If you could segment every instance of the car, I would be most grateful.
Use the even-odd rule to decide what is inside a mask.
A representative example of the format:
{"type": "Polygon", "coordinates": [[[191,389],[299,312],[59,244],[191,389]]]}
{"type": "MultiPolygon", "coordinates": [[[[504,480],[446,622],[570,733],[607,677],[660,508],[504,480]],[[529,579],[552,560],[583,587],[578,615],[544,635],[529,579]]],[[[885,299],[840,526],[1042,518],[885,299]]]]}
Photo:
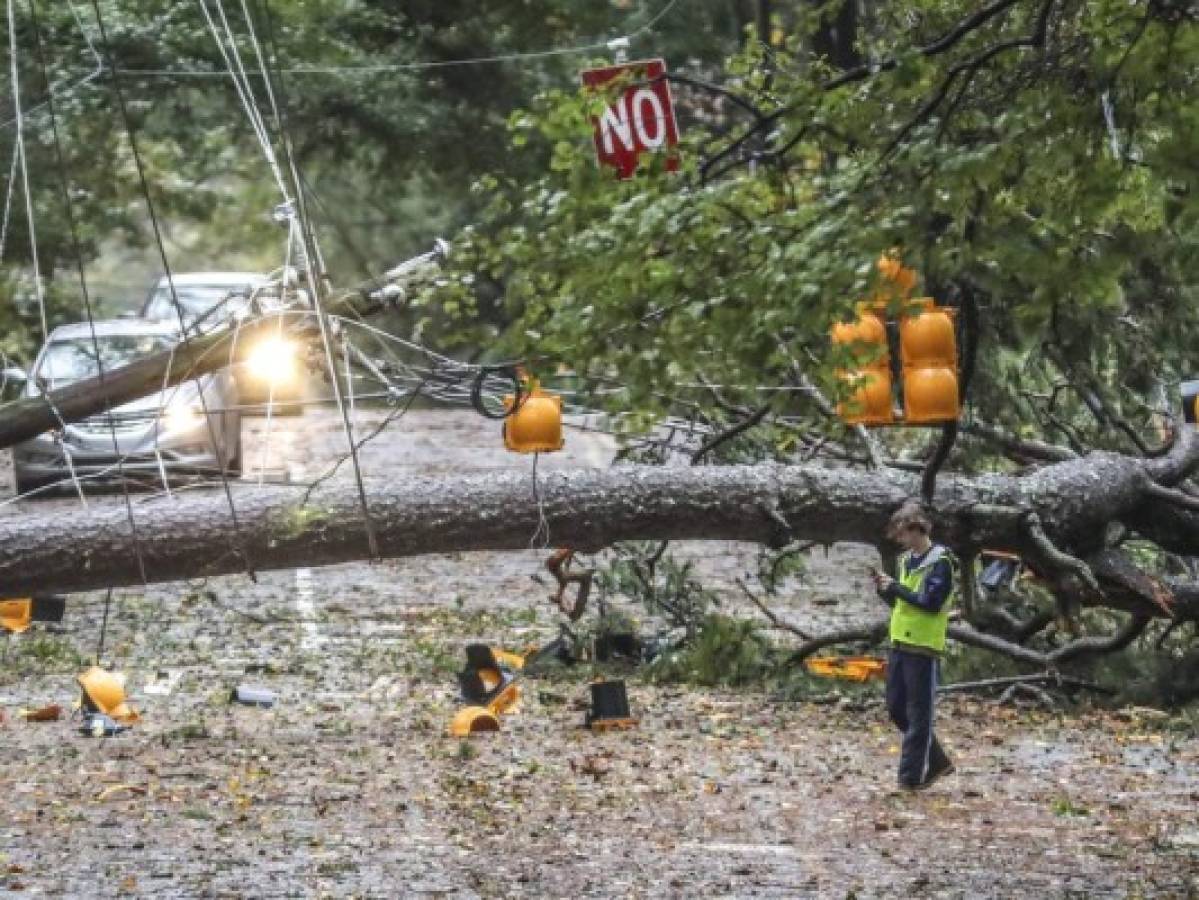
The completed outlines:
{"type": "Polygon", "coordinates": [[[219,323],[244,310],[253,291],[267,283],[268,277],[257,273],[225,271],[174,273],[169,277],[163,274],[149,291],[140,312],[142,318],[178,324],[179,315],[174,302],[176,297],[183,314],[184,325],[190,327],[219,323]]]}
{"type": "MultiPolygon", "coordinates": [[[[256,273],[231,271],[180,272],[160,277],[148,294],[140,313],[143,318],[178,325],[181,309],[184,326],[189,332],[202,333],[227,326],[248,314],[254,302],[262,312],[270,312],[282,307],[277,298],[280,280],[256,273]]],[[[241,404],[254,407],[272,406],[275,413],[302,413],[303,376],[299,346],[282,336],[261,342],[250,350],[249,358],[235,373],[241,404]]],[[[289,277],[295,278],[295,270],[288,270],[289,277]]]]}
{"type": "MultiPolygon", "coordinates": [[[[155,480],[177,474],[241,474],[241,421],[234,380],[229,370],[220,370],[179,384],[22,443],[14,447],[14,466],[19,494],[50,483],[66,482],[74,475],[90,480],[107,480],[138,473],[155,480]]],[[[133,319],[124,319],[87,323],[58,326],[51,332],[24,381],[23,396],[32,397],[99,374],[131,363],[142,357],[173,348],[181,338],[177,329],[167,324],[133,319]]]]}

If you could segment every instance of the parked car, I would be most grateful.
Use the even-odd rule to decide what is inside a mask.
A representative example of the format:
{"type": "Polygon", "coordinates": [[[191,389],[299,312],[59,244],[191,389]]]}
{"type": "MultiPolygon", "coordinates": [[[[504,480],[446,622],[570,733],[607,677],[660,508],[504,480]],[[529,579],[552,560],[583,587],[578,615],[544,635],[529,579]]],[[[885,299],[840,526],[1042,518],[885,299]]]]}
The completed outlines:
{"type": "MultiPolygon", "coordinates": [[[[252,301],[257,299],[263,312],[278,308],[278,282],[258,273],[213,271],[207,272],[173,273],[169,280],[163,274],[150,291],[141,311],[141,317],[178,325],[180,316],[175,304],[176,297],[187,329],[202,333],[227,326],[249,313],[252,301]]],[[[247,364],[238,367],[235,374],[241,404],[251,406],[275,405],[275,414],[287,412],[303,412],[298,402],[303,392],[303,373],[299,346],[284,337],[262,341],[251,350],[247,364]]]]}
{"type": "Polygon", "coordinates": [[[220,323],[245,309],[252,292],[266,283],[267,277],[256,272],[205,272],[173,273],[169,280],[165,274],[155,282],[143,304],[140,315],[144,318],[178,325],[179,317],[174,301],[176,297],[183,312],[184,325],[190,326],[220,323]],[[174,296],[170,289],[173,282],[174,296]]]}
{"type": "MultiPolygon", "coordinates": [[[[19,492],[70,478],[72,465],[78,477],[119,478],[118,459],[123,473],[143,473],[155,479],[166,473],[241,473],[241,423],[233,377],[226,369],[187,381],[118,407],[107,413],[66,425],[59,433],[41,435],[14,447],[14,464],[19,492]]],[[[26,378],[23,395],[30,397],[100,374],[101,363],[105,372],[174,346],[179,340],[178,329],[163,323],[127,319],[94,322],[95,333],[87,323],[60,326],[51,333],[26,378]]]]}

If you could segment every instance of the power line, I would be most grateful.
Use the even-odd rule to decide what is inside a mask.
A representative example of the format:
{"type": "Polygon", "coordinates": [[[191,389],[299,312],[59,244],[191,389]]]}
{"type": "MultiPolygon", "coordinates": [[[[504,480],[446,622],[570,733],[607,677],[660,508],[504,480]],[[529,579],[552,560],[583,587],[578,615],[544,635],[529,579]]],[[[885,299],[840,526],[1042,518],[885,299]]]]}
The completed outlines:
{"type": "MultiPolygon", "coordinates": [[[[143,197],[146,204],[155,241],[179,322],[183,345],[187,345],[190,340],[182,306],[177,295],[153,200],[135,133],[123,92],[119,73],[114,73],[113,91],[128,138],[143,197]]],[[[225,462],[221,460],[217,460],[234,534],[230,549],[239,554],[251,579],[255,577],[252,561],[247,550],[225,469],[225,462]]],[[[115,59],[105,28],[98,0],[91,0],[102,45],[111,67],[115,70],[115,59]]],[[[198,384],[198,397],[207,428],[209,439],[216,453],[217,444],[215,432],[202,384],[198,384]]]]}
{"type": "MultiPolygon", "coordinates": [[[[353,66],[305,66],[274,69],[277,74],[293,75],[376,74],[387,72],[418,71],[476,65],[499,64],[574,55],[603,50],[612,50],[650,31],[683,0],[669,0],[649,21],[630,32],[612,39],[563,48],[549,48],[545,50],[493,55],[450,60],[353,66]]],[[[224,72],[200,69],[120,69],[121,74],[156,77],[226,77],[224,72]]],[[[250,73],[260,77],[268,77],[261,73],[250,73]]]]}
{"type": "MultiPolygon", "coordinates": [[[[57,96],[64,96],[99,77],[104,70],[103,59],[96,49],[83,23],[81,16],[72,0],[67,0],[67,4],[88,48],[96,63],[96,68],[90,73],[62,88],[47,83],[48,99],[26,109],[24,115],[27,116],[46,107],[49,103],[51,98],[57,96]]],[[[17,123],[17,116],[0,123],[0,128],[7,128],[17,123]]]]}

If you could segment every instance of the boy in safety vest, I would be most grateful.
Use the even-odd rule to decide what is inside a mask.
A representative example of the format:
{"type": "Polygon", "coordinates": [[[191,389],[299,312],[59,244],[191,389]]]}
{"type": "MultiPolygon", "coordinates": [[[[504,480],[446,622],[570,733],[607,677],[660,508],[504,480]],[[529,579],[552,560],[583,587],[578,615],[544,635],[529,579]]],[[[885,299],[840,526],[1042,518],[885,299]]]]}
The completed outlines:
{"type": "Polygon", "coordinates": [[[954,771],[954,765],[937,740],[933,728],[939,661],[945,645],[949,611],[957,592],[958,562],[947,548],[931,541],[932,522],[919,504],[907,502],[892,516],[885,534],[905,549],[898,562],[898,581],[875,569],[872,573],[878,593],[893,608],[890,623],[891,648],[887,665],[886,699],[890,717],[903,734],[898,776],[899,788],[906,790],[920,790],[954,771]]]}

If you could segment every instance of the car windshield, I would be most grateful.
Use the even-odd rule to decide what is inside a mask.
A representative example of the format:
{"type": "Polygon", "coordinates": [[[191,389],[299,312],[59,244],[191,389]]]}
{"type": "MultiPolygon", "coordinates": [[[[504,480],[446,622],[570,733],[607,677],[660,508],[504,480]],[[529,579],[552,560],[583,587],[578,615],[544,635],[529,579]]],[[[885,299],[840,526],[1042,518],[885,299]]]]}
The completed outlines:
{"type": "MultiPolygon", "coordinates": [[[[232,293],[246,294],[250,289],[251,285],[209,284],[196,284],[184,285],[176,284],[175,293],[183,310],[185,322],[189,323],[206,313],[232,293]]],[[[143,313],[146,318],[162,321],[177,322],[177,316],[169,286],[164,284],[156,288],[143,313]]],[[[214,319],[220,321],[236,310],[232,308],[220,310],[214,314],[214,319]]]]}
{"type": "Polygon", "coordinates": [[[141,334],[97,336],[94,346],[91,337],[53,341],[47,347],[35,375],[50,387],[56,387],[99,375],[101,363],[105,373],[142,357],[171,348],[175,343],[171,335],[141,334]],[[100,352],[98,362],[95,350],[97,344],[100,352]]]}

